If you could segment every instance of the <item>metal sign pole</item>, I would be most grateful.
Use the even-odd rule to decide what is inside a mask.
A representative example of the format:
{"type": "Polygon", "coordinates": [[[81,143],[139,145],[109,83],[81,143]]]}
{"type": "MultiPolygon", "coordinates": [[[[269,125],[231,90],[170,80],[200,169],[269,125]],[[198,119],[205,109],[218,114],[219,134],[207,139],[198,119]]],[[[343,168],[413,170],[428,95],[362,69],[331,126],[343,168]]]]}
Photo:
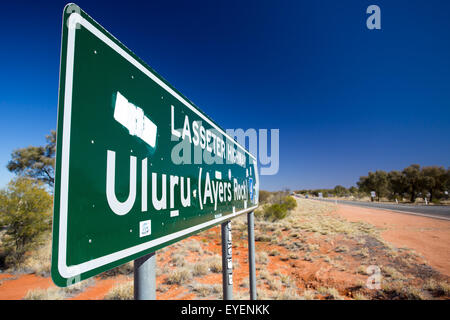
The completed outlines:
{"type": "Polygon", "coordinates": [[[231,225],[231,221],[226,222],[221,224],[222,251],[222,261],[223,283],[223,300],[233,300],[233,290],[232,267],[232,248],[231,225]]]}
{"type": "Polygon", "coordinates": [[[254,225],[254,211],[247,213],[248,223],[248,250],[249,272],[249,278],[250,296],[250,300],[257,300],[256,286],[256,282],[255,259],[255,248],[254,225]]]}
{"type": "Polygon", "coordinates": [[[154,252],[134,260],[134,300],[156,300],[156,256],[155,252],[154,252]]]}

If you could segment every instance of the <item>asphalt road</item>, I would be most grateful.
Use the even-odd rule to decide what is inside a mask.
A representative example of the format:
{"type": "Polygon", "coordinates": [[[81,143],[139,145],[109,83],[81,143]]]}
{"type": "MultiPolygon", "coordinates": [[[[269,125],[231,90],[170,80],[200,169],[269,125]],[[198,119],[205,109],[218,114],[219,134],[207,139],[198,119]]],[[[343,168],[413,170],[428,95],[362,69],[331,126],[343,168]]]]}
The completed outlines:
{"type": "MultiPolygon", "coordinates": [[[[348,201],[349,200],[337,200],[337,203],[362,207],[376,208],[381,209],[399,212],[405,213],[425,216],[435,218],[450,220],[450,206],[426,205],[389,204],[384,203],[372,202],[348,201]]],[[[330,199],[320,199],[315,198],[314,200],[324,201],[329,202],[335,203],[336,200],[330,199]]]]}

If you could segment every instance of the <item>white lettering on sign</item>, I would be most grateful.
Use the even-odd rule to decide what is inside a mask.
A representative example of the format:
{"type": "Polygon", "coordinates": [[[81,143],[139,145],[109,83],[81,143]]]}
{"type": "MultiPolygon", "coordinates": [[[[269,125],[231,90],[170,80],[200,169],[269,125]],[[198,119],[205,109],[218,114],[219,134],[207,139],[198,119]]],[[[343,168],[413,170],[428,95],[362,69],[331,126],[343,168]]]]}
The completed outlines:
{"type": "MultiPolygon", "coordinates": [[[[159,211],[170,209],[170,217],[176,217],[181,213],[176,207],[176,203],[181,203],[182,208],[191,207],[191,196],[195,193],[191,193],[191,178],[174,175],[168,175],[163,173],[149,172],[149,167],[148,158],[141,159],[141,201],[140,205],[142,213],[148,211],[148,201],[149,197],[154,210],[159,211]],[[150,188],[148,185],[150,180],[151,181],[150,188]],[[151,174],[151,180],[149,178],[151,174]]],[[[210,204],[214,206],[214,211],[217,211],[218,205],[227,202],[244,200],[244,208],[247,208],[249,197],[253,192],[253,179],[244,179],[240,184],[235,177],[230,181],[224,180],[220,171],[214,170],[212,176],[207,170],[202,180],[202,168],[199,168],[199,182],[194,197],[197,197],[197,190],[200,203],[200,210],[205,205],[210,204]]],[[[116,152],[107,149],[106,195],[108,204],[113,212],[118,215],[124,215],[131,211],[135,203],[137,190],[137,157],[129,155],[130,162],[129,177],[130,175],[128,197],[123,203],[117,199],[115,187],[116,165],[116,152]]]]}
{"type": "Polygon", "coordinates": [[[201,123],[201,121],[193,121],[191,122],[188,115],[183,115],[182,127],[178,129],[175,128],[175,107],[171,105],[171,133],[174,139],[180,138],[195,146],[200,146],[201,149],[206,150],[209,154],[213,154],[220,159],[226,159],[227,163],[232,164],[236,163],[240,166],[245,167],[246,159],[243,153],[235,149],[233,143],[226,143],[226,140],[221,133],[214,129],[206,129],[201,123]]]}
{"type": "MultiPolygon", "coordinates": [[[[168,208],[168,197],[170,201],[169,205],[173,210],[175,201],[175,195],[178,194],[182,207],[191,207],[190,194],[190,178],[176,176],[170,175],[170,194],[167,198],[167,174],[158,174],[152,171],[151,188],[152,196],[151,198],[154,210],[163,210],[168,208]]],[[[130,155],[130,188],[128,197],[126,201],[121,202],[117,199],[115,191],[116,155],[115,151],[107,150],[106,194],[109,207],[116,215],[124,215],[131,211],[134,205],[136,198],[136,178],[137,172],[136,157],[130,155]]],[[[142,159],[142,169],[141,206],[142,212],[147,211],[147,196],[148,188],[147,184],[148,164],[147,158],[142,159]]]]}

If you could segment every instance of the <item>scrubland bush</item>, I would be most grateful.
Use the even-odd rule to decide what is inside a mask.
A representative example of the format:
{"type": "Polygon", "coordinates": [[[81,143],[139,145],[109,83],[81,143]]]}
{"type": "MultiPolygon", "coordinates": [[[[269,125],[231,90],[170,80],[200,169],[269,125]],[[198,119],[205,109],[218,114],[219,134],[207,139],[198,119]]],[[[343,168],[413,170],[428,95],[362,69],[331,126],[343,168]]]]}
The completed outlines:
{"type": "Polygon", "coordinates": [[[105,297],[105,300],[133,300],[134,298],[134,286],[133,281],[126,281],[128,282],[118,284],[113,287],[107,294],[105,297]]]}
{"type": "Polygon", "coordinates": [[[25,253],[41,245],[51,228],[51,220],[52,196],[45,189],[42,183],[29,178],[19,177],[11,181],[6,188],[0,191],[0,229],[6,229],[1,240],[5,256],[5,264],[9,267],[17,267],[24,261],[25,253]]]}
{"type": "Polygon", "coordinates": [[[263,217],[267,220],[280,220],[285,218],[290,210],[293,210],[297,205],[297,201],[293,197],[289,196],[283,196],[285,197],[280,197],[278,201],[274,203],[268,203],[263,206],[262,210],[256,213],[257,217],[263,217]]]}
{"type": "Polygon", "coordinates": [[[282,219],[286,217],[288,211],[286,207],[281,204],[277,203],[276,203],[269,206],[265,209],[264,216],[266,219],[270,219],[277,220],[282,219]]]}
{"type": "Polygon", "coordinates": [[[191,272],[188,269],[184,268],[177,268],[171,271],[170,271],[166,279],[165,283],[168,284],[174,284],[181,285],[191,280],[192,276],[191,272]]]}
{"type": "Polygon", "coordinates": [[[27,300],[62,300],[66,297],[65,296],[63,292],[60,288],[56,288],[53,287],[46,289],[37,289],[28,291],[24,298],[22,299],[27,300]]]}

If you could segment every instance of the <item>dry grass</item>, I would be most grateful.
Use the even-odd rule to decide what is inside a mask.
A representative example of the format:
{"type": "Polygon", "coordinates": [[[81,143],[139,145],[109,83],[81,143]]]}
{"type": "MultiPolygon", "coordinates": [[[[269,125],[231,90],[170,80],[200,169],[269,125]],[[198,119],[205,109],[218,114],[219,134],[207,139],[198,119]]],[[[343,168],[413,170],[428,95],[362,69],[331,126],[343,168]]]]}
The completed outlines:
{"type": "Polygon", "coordinates": [[[427,299],[421,289],[408,285],[407,285],[402,281],[393,281],[391,282],[387,281],[383,281],[381,288],[382,293],[385,295],[385,298],[392,299],[399,299],[418,300],[422,300],[427,299]]]}
{"type": "Polygon", "coordinates": [[[105,300],[133,300],[134,298],[134,285],[133,281],[128,281],[126,282],[115,285],[107,294],[106,293],[105,300]]]}
{"type": "Polygon", "coordinates": [[[206,259],[206,262],[208,265],[209,270],[214,273],[218,273],[222,272],[222,260],[221,256],[217,255],[215,255],[206,259]]]}
{"type": "Polygon", "coordinates": [[[64,291],[59,288],[51,287],[52,288],[44,289],[37,289],[28,291],[27,293],[23,299],[26,300],[64,300],[66,297],[64,291]]]}
{"type": "Polygon", "coordinates": [[[222,293],[222,285],[220,284],[205,284],[197,283],[190,286],[190,290],[200,297],[205,297],[214,296],[219,299],[221,297],[222,293]]]}
{"type": "Polygon", "coordinates": [[[186,268],[177,268],[175,269],[170,271],[165,281],[166,284],[175,285],[181,285],[185,284],[191,280],[192,279],[192,275],[190,270],[186,268]]]}
{"type": "Polygon", "coordinates": [[[360,292],[356,292],[353,296],[354,299],[357,300],[369,300],[369,298],[367,296],[360,292]]]}
{"type": "Polygon", "coordinates": [[[134,264],[133,262],[129,262],[124,264],[110,270],[104,272],[99,275],[103,278],[112,277],[114,277],[120,275],[132,276],[134,272],[134,264]]]}
{"type": "Polygon", "coordinates": [[[203,254],[203,250],[201,245],[199,242],[192,240],[185,243],[185,247],[188,251],[199,253],[197,254],[201,255],[203,254]]]}
{"type": "Polygon", "coordinates": [[[265,265],[269,262],[269,258],[267,253],[263,251],[258,251],[257,253],[256,251],[255,260],[256,264],[260,264],[265,265]]]}
{"type": "Polygon", "coordinates": [[[326,299],[339,300],[343,300],[344,298],[339,294],[338,290],[334,288],[321,287],[317,290],[318,292],[318,293],[324,296],[325,296],[326,299]]]}
{"type": "Polygon", "coordinates": [[[46,277],[50,277],[51,265],[51,251],[52,247],[51,242],[51,238],[49,238],[42,246],[32,251],[30,255],[24,262],[24,269],[29,273],[33,273],[40,276],[46,277]]]}
{"type": "Polygon", "coordinates": [[[405,280],[408,278],[402,274],[394,268],[393,267],[385,266],[381,268],[382,270],[382,272],[385,276],[390,278],[394,280],[405,280]]]}
{"type": "Polygon", "coordinates": [[[200,262],[195,263],[192,268],[193,269],[192,272],[194,276],[203,276],[209,273],[209,266],[207,263],[203,262],[200,261],[200,262]]]}
{"type": "Polygon", "coordinates": [[[316,295],[315,291],[311,290],[305,290],[303,293],[303,294],[300,299],[303,300],[314,300],[316,295]]]}
{"type": "Polygon", "coordinates": [[[431,291],[432,294],[436,296],[449,296],[450,294],[450,285],[448,282],[444,281],[438,281],[433,279],[429,279],[426,283],[424,287],[424,289],[431,291]]]}
{"type": "Polygon", "coordinates": [[[276,293],[271,296],[271,299],[276,300],[300,300],[301,298],[298,294],[296,290],[291,288],[288,288],[288,289],[276,292],[276,293]]]}
{"type": "Polygon", "coordinates": [[[185,254],[177,251],[172,254],[170,262],[173,266],[178,267],[184,267],[186,263],[186,258],[185,260],[186,254],[185,254]]]}
{"type": "Polygon", "coordinates": [[[95,280],[91,278],[86,280],[64,288],[55,287],[51,287],[47,289],[41,289],[29,290],[23,299],[26,300],[63,300],[74,296],[86,289],[86,288],[95,284],[95,280]]]}

